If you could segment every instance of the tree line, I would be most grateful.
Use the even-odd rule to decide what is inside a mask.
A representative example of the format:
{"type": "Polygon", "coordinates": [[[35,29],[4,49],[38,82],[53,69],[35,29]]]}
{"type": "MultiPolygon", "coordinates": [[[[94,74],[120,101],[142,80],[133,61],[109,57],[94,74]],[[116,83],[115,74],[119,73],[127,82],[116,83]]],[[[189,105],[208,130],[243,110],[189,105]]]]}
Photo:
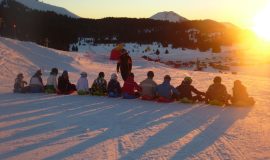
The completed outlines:
{"type": "Polygon", "coordinates": [[[227,27],[221,23],[211,20],[200,20],[188,21],[180,23],[176,23],[147,19],[125,18],[112,18],[112,17],[100,19],[73,18],[66,16],[57,14],[49,11],[45,12],[44,11],[32,10],[13,0],[2,1],[0,5],[0,35],[7,37],[14,38],[25,41],[32,41],[42,45],[47,45],[52,48],[63,50],[69,50],[69,44],[77,42],[78,37],[90,37],[94,39],[94,43],[130,43],[148,44],[154,42],[160,42],[165,48],[168,44],[172,44],[176,48],[181,48],[200,49],[202,52],[210,49],[214,52],[220,52],[220,45],[230,45],[237,41],[237,36],[240,32],[240,29],[233,27],[227,27]]]}

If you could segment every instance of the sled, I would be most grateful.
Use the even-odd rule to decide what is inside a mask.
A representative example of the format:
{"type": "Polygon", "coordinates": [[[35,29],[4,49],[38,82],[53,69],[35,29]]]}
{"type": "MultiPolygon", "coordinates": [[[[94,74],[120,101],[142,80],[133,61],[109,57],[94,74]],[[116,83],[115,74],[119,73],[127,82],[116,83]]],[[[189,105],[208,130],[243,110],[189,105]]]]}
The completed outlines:
{"type": "Polygon", "coordinates": [[[60,91],[56,92],[58,96],[59,95],[69,95],[74,93],[75,91],[76,93],[76,90],[72,90],[64,93],[60,91]]]}
{"type": "Polygon", "coordinates": [[[47,89],[45,89],[45,93],[48,94],[55,94],[56,93],[55,89],[49,88],[47,89]]]}
{"type": "Polygon", "coordinates": [[[187,98],[183,98],[178,101],[181,103],[191,104],[195,102],[187,98]]]}
{"type": "Polygon", "coordinates": [[[174,99],[170,99],[162,97],[159,97],[157,101],[157,102],[162,103],[171,103],[175,101],[174,99]]]}
{"type": "Polygon", "coordinates": [[[143,96],[142,95],[141,100],[150,101],[155,101],[155,98],[150,96],[143,96]]]}
{"type": "Polygon", "coordinates": [[[140,97],[136,95],[130,95],[126,93],[124,94],[123,95],[123,99],[136,99],[140,97]]]}
{"type": "Polygon", "coordinates": [[[77,94],[81,96],[85,95],[89,95],[89,92],[85,91],[77,91],[77,94]]]}
{"type": "Polygon", "coordinates": [[[224,106],[226,104],[223,102],[221,102],[217,100],[211,100],[213,101],[209,101],[210,106],[211,105],[218,106],[224,106]]]}
{"type": "Polygon", "coordinates": [[[111,92],[108,94],[108,97],[113,98],[117,98],[121,97],[121,95],[111,92]]]}

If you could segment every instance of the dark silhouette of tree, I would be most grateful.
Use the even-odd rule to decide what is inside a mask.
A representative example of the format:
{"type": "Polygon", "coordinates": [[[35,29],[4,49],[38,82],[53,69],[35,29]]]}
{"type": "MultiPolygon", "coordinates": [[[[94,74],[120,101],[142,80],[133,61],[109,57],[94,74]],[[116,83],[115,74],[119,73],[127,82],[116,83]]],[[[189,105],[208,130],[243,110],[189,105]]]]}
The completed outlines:
{"type": "Polygon", "coordinates": [[[0,31],[2,36],[13,38],[16,32],[16,38],[20,40],[32,41],[43,45],[46,38],[49,40],[49,47],[64,50],[69,50],[71,44],[77,42],[79,37],[90,37],[94,39],[93,44],[105,43],[130,43],[147,44],[155,42],[159,42],[164,47],[168,47],[168,44],[172,44],[172,47],[179,48],[199,49],[203,51],[211,49],[217,53],[221,45],[228,45],[232,44],[236,41],[236,37],[240,32],[240,30],[235,28],[226,28],[223,24],[210,20],[204,20],[188,21],[180,23],[174,23],[163,21],[147,19],[125,18],[111,18],[111,17],[100,19],[71,18],[67,16],[57,14],[53,12],[44,12],[30,9],[13,0],[7,0],[8,8],[4,0],[0,5],[0,16],[1,22],[0,31]],[[188,31],[195,28],[200,33],[192,35],[197,41],[190,39],[190,34],[188,31]],[[220,33],[218,37],[208,37],[213,33],[220,33]],[[14,30],[14,25],[16,25],[16,30],[14,30]]]}

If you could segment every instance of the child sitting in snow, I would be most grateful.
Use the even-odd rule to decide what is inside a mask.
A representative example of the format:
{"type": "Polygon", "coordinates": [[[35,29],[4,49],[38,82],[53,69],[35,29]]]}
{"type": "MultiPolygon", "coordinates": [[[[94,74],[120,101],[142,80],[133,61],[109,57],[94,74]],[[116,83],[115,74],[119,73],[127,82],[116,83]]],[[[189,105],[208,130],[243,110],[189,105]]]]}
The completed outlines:
{"type": "Polygon", "coordinates": [[[135,99],[140,97],[140,94],[139,93],[142,89],[141,88],[134,80],[134,74],[132,73],[130,73],[126,81],[125,81],[122,89],[123,93],[123,98],[126,99],[135,99]],[[138,92],[134,92],[137,91],[135,90],[140,91],[138,92]]]}
{"type": "Polygon", "coordinates": [[[221,105],[221,106],[225,104],[226,105],[230,104],[229,103],[230,97],[231,97],[227,92],[226,86],[221,83],[222,80],[221,77],[217,76],[218,77],[215,77],[213,81],[214,83],[211,85],[209,87],[206,93],[206,102],[213,105],[221,105]]]}
{"type": "Polygon", "coordinates": [[[118,77],[114,72],[111,76],[111,80],[109,81],[107,91],[108,89],[108,96],[111,97],[120,97],[121,95],[121,88],[120,84],[117,79],[118,79],[118,77]]]}
{"type": "Polygon", "coordinates": [[[45,92],[48,93],[56,93],[58,90],[57,80],[58,70],[57,68],[52,68],[51,73],[50,71],[50,75],[47,80],[47,83],[45,87],[45,92]]]}
{"type": "Polygon", "coordinates": [[[164,78],[164,82],[156,87],[156,93],[158,97],[158,101],[161,102],[173,102],[177,97],[179,94],[177,90],[170,84],[171,78],[169,75],[166,75],[164,78]]]}
{"type": "Polygon", "coordinates": [[[78,81],[77,83],[77,87],[76,85],[78,95],[85,95],[89,94],[89,86],[87,77],[87,73],[86,72],[82,72],[81,75],[81,76],[78,81]]]}
{"type": "Polygon", "coordinates": [[[142,88],[142,93],[141,91],[142,97],[142,99],[145,100],[152,100],[156,98],[156,92],[155,92],[157,84],[156,83],[153,79],[154,75],[154,72],[153,71],[149,71],[147,74],[147,78],[145,80],[140,83],[140,87],[142,88]]]}
{"type": "Polygon", "coordinates": [[[68,71],[63,71],[62,75],[58,78],[58,87],[59,93],[57,94],[70,94],[76,91],[76,86],[69,81],[69,78],[68,71]]]}
{"type": "Polygon", "coordinates": [[[93,83],[90,91],[92,95],[101,96],[105,96],[107,93],[107,82],[104,78],[105,76],[104,72],[100,72],[98,78],[96,80],[95,79],[93,83]]]}
{"type": "Polygon", "coordinates": [[[38,70],[30,80],[30,89],[32,93],[40,93],[44,92],[44,86],[42,78],[41,79],[42,74],[41,70],[38,70]]]}
{"type": "Polygon", "coordinates": [[[185,77],[181,84],[182,85],[179,85],[176,89],[178,90],[179,94],[178,99],[183,103],[192,103],[198,101],[203,101],[203,100],[202,96],[206,94],[203,92],[198,91],[195,87],[191,85],[192,81],[192,78],[190,77],[185,77]],[[196,94],[196,96],[193,96],[192,93],[196,94]]]}
{"type": "Polygon", "coordinates": [[[254,99],[248,95],[246,88],[241,82],[240,80],[236,80],[234,83],[234,86],[232,90],[233,90],[233,96],[231,100],[233,105],[240,106],[253,106],[255,103],[254,99]]]}
{"type": "Polygon", "coordinates": [[[24,86],[27,85],[27,82],[23,80],[24,77],[22,73],[19,73],[17,76],[16,80],[15,78],[14,88],[13,92],[16,93],[26,93],[28,89],[29,88],[24,86]]]}

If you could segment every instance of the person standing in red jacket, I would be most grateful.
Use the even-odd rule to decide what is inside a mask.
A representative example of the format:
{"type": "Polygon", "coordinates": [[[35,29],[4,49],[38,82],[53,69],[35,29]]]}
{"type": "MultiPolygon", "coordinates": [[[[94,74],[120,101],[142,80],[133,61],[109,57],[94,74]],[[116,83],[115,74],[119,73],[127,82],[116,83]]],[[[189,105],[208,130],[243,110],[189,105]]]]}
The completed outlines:
{"type": "Polygon", "coordinates": [[[139,91],[140,92],[142,90],[140,86],[134,81],[134,74],[132,73],[130,73],[126,81],[125,81],[122,89],[123,93],[123,98],[126,99],[135,99],[140,97],[139,91]]]}

